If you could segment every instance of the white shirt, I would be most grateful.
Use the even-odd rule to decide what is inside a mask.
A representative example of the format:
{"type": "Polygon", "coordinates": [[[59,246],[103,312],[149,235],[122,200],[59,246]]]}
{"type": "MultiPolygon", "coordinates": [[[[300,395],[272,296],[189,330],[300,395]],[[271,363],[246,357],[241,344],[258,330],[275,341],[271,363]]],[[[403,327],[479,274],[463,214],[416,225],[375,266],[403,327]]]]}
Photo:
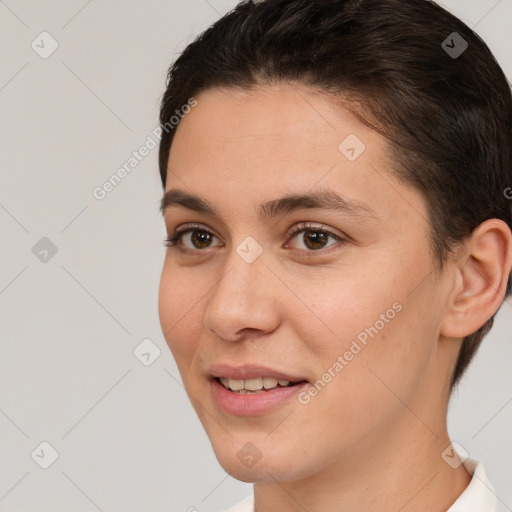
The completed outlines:
{"type": "MultiPolygon", "coordinates": [[[[456,501],[446,512],[497,512],[497,500],[494,488],[487,478],[483,465],[475,460],[469,458],[465,460],[464,465],[467,470],[472,476],[470,483],[456,501]]],[[[253,496],[249,496],[224,512],[254,512],[254,500],[253,496]]]]}

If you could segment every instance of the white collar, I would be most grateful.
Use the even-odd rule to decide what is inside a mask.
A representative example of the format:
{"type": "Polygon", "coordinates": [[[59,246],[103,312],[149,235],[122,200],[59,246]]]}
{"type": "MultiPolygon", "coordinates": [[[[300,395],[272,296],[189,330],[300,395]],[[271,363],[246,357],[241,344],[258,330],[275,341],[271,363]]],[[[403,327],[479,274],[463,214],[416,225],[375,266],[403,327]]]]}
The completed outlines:
{"type": "Polygon", "coordinates": [[[494,488],[488,479],[483,464],[473,459],[468,458],[463,463],[468,472],[472,475],[472,479],[467,487],[447,512],[497,512],[497,498],[494,488]]]}

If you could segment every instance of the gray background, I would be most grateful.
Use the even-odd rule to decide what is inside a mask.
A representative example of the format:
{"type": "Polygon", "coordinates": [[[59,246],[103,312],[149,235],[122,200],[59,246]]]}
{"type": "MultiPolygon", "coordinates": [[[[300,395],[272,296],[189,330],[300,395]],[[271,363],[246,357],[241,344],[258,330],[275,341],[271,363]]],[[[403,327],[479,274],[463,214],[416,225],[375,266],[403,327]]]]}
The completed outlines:
{"type": "MultiPolygon", "coordinates": [[[[237,2],[219,0],[167,1],[84,1],[0,0],[1,40],[0,114],[2,121],[0,220],[3,237],[1,256],[0,299],[2,316],[0,370],[0,511],[187,511],[191,506],[201,512],[220,510],[251,493],[251,486],[230,478],[217,463],[207,438],[189,403],[158,323],[157,292],[164,251],[165,230],[157,208],[161,193],[155,148],[103,201],[94,198],[92,190],[107,180],[143,143],[157,125],[159,99],[163,91],[167,67],[186,43],[237,2]],[[133,350],[147,337],[162,353],[147,366],[134,356],[133,350]],[[47,30],[60,46],[45,60],[30,47],[33,40],[47,51],[51,43],[37,38],[47,30]],[[52,454],[38,445],[46,440],[59,454],[48,470],[40,467],[52,454]],[[44,253],[45,247],[33,246],[45,236],[57,247],[57,254],[44,253]]],[[[492,330],[451,404],[449,420],[451,437],[484,464],[497,489],[501,510],[512,510],[512,371],[512,302],[504,303],[492,330]]],[[[443,4],[476,30],[490,46],[508,76],[512,78],[512,0],[452,0],[443,4]]]]}

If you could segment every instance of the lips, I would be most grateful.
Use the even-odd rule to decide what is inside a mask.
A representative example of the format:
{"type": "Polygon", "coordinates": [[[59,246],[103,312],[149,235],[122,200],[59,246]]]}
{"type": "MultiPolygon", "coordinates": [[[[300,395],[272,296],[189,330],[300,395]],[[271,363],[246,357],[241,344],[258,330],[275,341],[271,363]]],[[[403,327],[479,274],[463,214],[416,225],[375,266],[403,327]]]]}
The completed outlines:
{"type": "Polygon", "coordinates": [[[234,391],[227,389],[224,385],[220,383],[219,378],[211,378],[209,388],[213,402],[218,409],[227,415],[242,417],[255,416],[267,414],[280,407],[292,407],[298,403],[293,399],[309,384],[304,381],[284,387],[278,386],[274,388],[265,390],[251,391],[244,390],[234,391]]]}
{"type": "Polygon", "coordinates": [[[264,378],[270,378],[277,379],[277,381],[288,381],[292,384],[307,381],[307,379],[302,376],[291,374],[265,366],[250,364],[238,366],[234,366],[227,364],[214,364],[208,368],[208,375],[210,379],[218,379],[222,378],[234,380],[246,380],[264,378]]]}
{"type": "Polygon", "coordinates": [[[278,407],[293,403],[291,399],[308,385],[308,381],[301,376],[265,366],[250,364],[236,366],[220,363],[212,365],[208,369],[207,376],[210,382],[210,389],[212,398],[219,409],[228,414],[241,417],[266,414],[278,407]]]}
{"type": "Polygon", "coordinates": [[[222,377],[218,378],[218,380],[225,388],[235,392],[243,393],[252,392],[256,393],[261,392],[278,387],[285,387],[292,386],[296,383],[292,383],[288,380],[278,380],[277,378],[265,376],[256,378],[241,380],[222,377]]]}

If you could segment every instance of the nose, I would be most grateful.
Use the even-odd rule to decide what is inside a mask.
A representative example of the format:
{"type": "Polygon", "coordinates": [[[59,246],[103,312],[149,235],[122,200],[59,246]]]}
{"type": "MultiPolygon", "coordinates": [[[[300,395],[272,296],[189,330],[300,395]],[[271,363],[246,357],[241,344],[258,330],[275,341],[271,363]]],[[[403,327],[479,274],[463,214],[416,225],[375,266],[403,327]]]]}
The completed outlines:
{"type": "Polygon", "coordinates": [[[279,309],[277,292],[280,288],[276,278],[267,266],[264,251],[255,261],[249,262],[245,261],[234,249],[227,261],[219,280],[209,295],[203,322],[206,329],[213,332],[222,339],[229,341],[239,341],[249,333],[259,336],[271,332],[276,329],[279,324],[279,309]]]}

